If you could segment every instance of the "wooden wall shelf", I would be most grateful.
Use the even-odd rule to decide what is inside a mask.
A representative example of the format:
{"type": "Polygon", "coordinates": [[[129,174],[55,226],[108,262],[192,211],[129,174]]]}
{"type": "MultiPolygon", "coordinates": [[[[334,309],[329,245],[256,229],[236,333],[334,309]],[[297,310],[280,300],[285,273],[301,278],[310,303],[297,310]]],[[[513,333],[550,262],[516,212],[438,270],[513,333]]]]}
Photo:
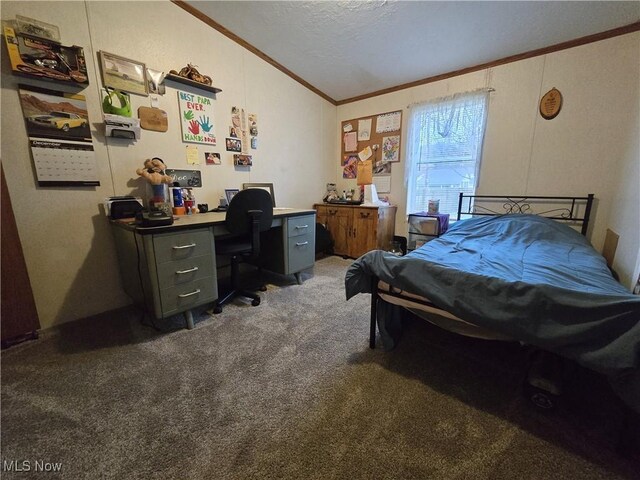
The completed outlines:
{"type": "Polygon", "coordinates": [[[171,74],[167,74],[164,80],[167,80],[198,88],[203,90],[209,92],[216,94],[221,92],[222,90],[218,88],[197,82],[180,76],[171,74]]]}

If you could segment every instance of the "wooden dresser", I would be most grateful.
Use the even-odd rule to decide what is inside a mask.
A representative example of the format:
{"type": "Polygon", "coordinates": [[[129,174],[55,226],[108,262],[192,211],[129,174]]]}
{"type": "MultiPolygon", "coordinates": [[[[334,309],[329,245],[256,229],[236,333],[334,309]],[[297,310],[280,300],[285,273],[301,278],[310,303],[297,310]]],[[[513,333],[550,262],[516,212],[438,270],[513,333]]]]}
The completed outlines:
{"type": "Polygon", "coordinates": [[[334,254],[357,258],[367,252],[376,249],[388,249],[394,234],[396,206],[373,206],[326,204],[314,204],[317,214],[317,222],[326,226],[334,241],[334,254]]]}

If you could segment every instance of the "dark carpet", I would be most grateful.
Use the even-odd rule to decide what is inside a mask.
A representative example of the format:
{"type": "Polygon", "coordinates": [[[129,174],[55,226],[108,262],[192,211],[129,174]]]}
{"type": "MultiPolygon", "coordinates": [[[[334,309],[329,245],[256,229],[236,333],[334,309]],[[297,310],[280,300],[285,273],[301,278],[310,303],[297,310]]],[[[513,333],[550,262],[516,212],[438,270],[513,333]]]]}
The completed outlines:
{"type": "MultiPolygon", "coordinates": [[[[343,280],[349,261],[332,256],[317,262],[313,274],[304,275],[304,284],[298,285],[290,278],[272,276],[259,308],[238,302],[214,317],[203,312],[195,329],[161,333],[142,325],[136,313],[128,310],[75,322],[44,333],[39,340],[2,352],[2,478],[211,479],[283,478],[295,479],[559,479],[634,478],[638,463],[615,454],[614,447],[622,420],[617,401],[600,376],[578,369],[568,387],[564,405],[551,415],[536,411],[521,394],[526,351],[518,345],[469,339],[445,332],[409,316],[401,343],[393,352],[368,349],[368,294],[345,302],[343,280]],[[60,474],[34,472],[35,461],[62,462],[60,474]],[[31,462],[30,472],[7,472],[11,460],[31,462]]],[[[170,321],[158,326],[170,329],[170,321]]]]}

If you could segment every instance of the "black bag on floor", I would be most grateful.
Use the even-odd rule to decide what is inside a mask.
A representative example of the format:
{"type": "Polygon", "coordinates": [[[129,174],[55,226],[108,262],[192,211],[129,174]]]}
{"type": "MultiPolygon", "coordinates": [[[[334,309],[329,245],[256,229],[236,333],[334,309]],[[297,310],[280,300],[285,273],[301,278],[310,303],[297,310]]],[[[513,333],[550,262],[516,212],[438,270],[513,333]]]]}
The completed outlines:
{"type": "Polygon", "coordinates": [[[320,223],[316,223],[316,236],[315,247],[316,257],[321,256],[324,254],[333,254],[333,250],[334,242],[329,231],[327,230],[325,226],[320,223]]]}

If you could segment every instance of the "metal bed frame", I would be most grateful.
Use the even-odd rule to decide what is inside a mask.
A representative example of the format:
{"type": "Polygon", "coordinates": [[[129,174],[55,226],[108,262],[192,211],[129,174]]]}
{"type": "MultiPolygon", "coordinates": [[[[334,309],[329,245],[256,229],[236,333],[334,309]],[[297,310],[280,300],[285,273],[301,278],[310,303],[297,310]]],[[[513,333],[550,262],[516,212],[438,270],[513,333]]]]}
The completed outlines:
{"type": "MultiPolygon", "coordinates": [[[[578,226],[582,235],[587,235],[594,198],[594,194],[589,194],[585,197],[516,196],[466,195],[460,192],[456,219],[461,220],[463,215],[470,216],[495,216],[511,214],[533,214],[578,226]]],[[[615,447],[616,451],[623,456],[629,458],[637,454],[637,450],[640,446],[640,437],[638,433],[640,425],[640,416],[627,405],[622,405],[624,420],[615,447]]],[[[378,277],[372,277],[371,290],[372,294],[371,301],[370,332],[369,348],[374,349],[376,337],[377,302],[380,297],[379,293],[403,299],[408,299],[390,285],[387,291],[379,288],[379,281],[378,277]]],[[[412,298],[410,301],[444,312],[431,302],[412,298]]]]}
{"type": "MultiPolygon", "coordinates": [[[[483,195],[466,195],[460,192],[458,205],[457,220],[461,220],[462,215],[479,216],[496,216],[512,214],[532,214],[556,220],[579,225],[582,235],[587,235],[591,211],[594,199],[594,194],[589,194],[585,197],[574,197],[562,196],[558,197],[544,196],[505,196],[483,195]]],[[[378,277],[372,277],[371,289],[370,334],[369,345],[370,349],[375,349],[376,335],[377,303],[380,292],[392,296],[405,299],[400,293],[394,291],[393,286],[389,285],[389,290],[380,290],[378,286],[379,281],[378,277]]],[[[441,310],[431,302],[411,299],[411,301],[434,309],[441,310]]]]}

